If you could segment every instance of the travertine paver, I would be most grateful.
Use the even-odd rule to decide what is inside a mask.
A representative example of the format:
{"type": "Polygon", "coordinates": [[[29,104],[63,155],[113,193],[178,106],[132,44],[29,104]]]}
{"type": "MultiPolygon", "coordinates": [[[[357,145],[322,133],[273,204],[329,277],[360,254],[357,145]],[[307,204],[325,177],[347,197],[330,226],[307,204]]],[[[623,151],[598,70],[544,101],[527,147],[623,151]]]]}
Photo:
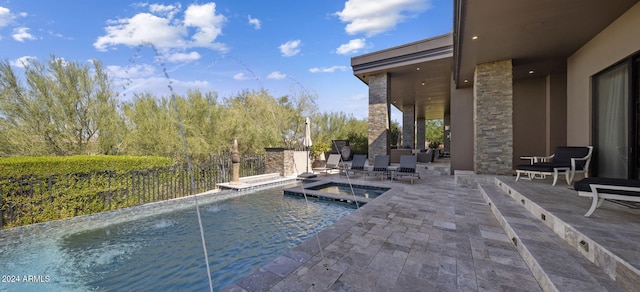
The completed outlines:
{"type": "MultiPolygon", "coordinates": [[[[230,291],[464,291],[541,291],[540,287],[513,245],[509,240],[478,190],[456,188],[453,176],[424,175],[422,179],[410,184],[406,182],[383,182],[349,178],[353,184],[360,184],[393,186],[391,190],[338,222],[288,253],[298,254],[296,259],[288,260],[286,254],[226,290],[230,291]],[[322,253],[319,252],[318,240],[322,246],[322,253]],[[280,274],[292,270],[285,276],[280,274]]],[[[345,177],[334,176],[330,179],[346,181],[345,177]]]]}

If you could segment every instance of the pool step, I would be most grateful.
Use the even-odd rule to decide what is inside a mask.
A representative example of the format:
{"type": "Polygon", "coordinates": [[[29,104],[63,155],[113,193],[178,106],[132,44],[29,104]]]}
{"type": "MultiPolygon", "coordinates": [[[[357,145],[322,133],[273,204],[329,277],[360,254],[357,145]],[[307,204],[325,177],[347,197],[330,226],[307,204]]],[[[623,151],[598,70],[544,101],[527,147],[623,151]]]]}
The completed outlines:
{"type": "Polygon", "coordinates": [[[478,183],[479,190],[508,236],[529,267],[544,291],[625,291],[623,285],[611,279],[608,275],[560,237],[544,223],[545,217],[537,218],[523,206],[527,204],[526,200],[515,200],[498,185],[491,183],[478,183]]]}

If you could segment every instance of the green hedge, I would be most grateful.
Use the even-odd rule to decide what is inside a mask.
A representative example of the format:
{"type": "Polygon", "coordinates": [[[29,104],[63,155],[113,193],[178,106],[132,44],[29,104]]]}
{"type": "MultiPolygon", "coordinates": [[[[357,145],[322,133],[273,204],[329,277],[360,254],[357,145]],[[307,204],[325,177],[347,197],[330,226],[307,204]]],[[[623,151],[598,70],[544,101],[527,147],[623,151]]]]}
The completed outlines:
{"type": "Polygon", "coordinates": [[[119,173],[124,173],[133,170],[142,170],[172,165],[171,159],[162,157],[115,156],[47,156],[45,157],[22,157],[0,158],[0,179],[29,177],[36,178],[44,178],[54,175],[64,175],[82,173],[90,173],[109,170],[119,173]]]}

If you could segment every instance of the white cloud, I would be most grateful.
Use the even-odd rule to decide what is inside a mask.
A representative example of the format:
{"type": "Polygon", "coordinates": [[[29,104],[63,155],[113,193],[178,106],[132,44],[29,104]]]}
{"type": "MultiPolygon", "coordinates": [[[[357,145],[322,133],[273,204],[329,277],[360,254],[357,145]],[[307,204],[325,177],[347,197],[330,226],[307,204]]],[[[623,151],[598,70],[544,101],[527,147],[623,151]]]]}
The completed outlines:
{"type": "Polygon", "coordinates": [[[188,62],[200,59],[201,55],[197,52],[190,52],[188,53],[174,53],[166,57],[166,60],[170,62],[188,62]]]}
{"type": "Polygon", "coordinates": [[[150,43],[159,48],[167,48],[186,47],[186,41],[182,38],[186,33],[186,27],[172,25],[167,18],[163,18],[147,13],[140,13],[128,19],[113,20],[109,22],[110,25],[105,28],[106,35],[99,37],[93,45],[97,49],[101,51],[106,51],[109,47],[118,45],[137,46],[146,43],[150,43]]]}
{"type": "Polygon", "coordinates": [[[197,32],[192,37],[194,44],[198,46],[206,47],[216,39],[222,32],[222,26],[226,19],[223,15],[219,14],[216,15],[216,5],[214,2],[201,5],[193,4],[189,6],[185,12],[184,25],[197,28],[197,32]]]}
{"type": "Polygon", "coordinates": [[[15,17],[8,8],[2,7],[0,5],[0,27],[2,27],[6,26],[10,23],[12,22],[15,17]]]}
{"type": "Polygon", "coordinates": [[[261,27],[261,21],[259,19],[253,18],[249,15],[248,18],[248,22],[251,26],[252,24],[256,30],[260,29],[261,27]]]}
{"type": "Polygon", "coordinates": [[[176,5],[170,5],[154,4],[150,4],[149,7],[150,12],[162,15],[166,15],[168,17],[167,18],[171,19],[179,12],[181,8],[181,4],[180,3],[176,3],[176,5]]]}
{"type": "Polygon", "coordinates": [[[346,71],[348,67],[344,66],[333,66],[331,67],[325,67],[317,68],[319,67],[309,69],[310,72],[313,73],[332,73],[338,70],[342,71],[346,71]]]}
{"type": "Polygon", "coordinates": [[[298,54],[300,52],[301,40],[293,40],[285,43],[279,46],[279,48],[283,56],[288,57],[294,56],[298,54]]]}
{"type": "Polygon", "coordinates": [[[393,29],[397,24],[422,12],[430,8],[432,0],[379,0],[375,1],[369,0],[347,0],[343,10],[335,13],[339,17],[342,22],[348,23],[345,28],[345,32],[352,35],[362,33],[368,36],[372,36],[393,29]]]}
{"type": "Polygon", "coordinates": [[[164,77],[153,76],[155,77],[143,78],[135,78],[133,79],[121,80],[121,85],[124,90],[120,92],[125,96],[129,96],[130,93],[135,93],[148,92],[158,96],[169,96],[172,94],[184,95],[190,90],[198,89],[203,92],[208,92],[214,89],[208,81],[199,80],[187,81],[172,79],[168,79],[164,77]]]}
{"type": "Polygon", "coordinates": [[[28,65],[33,61],[37,60],[37,57],[33,56],[24,56],[10,62],[10,65],[21,68],[23,68],[27,65],[28,65]]]}
{"type": "Polygon", "coordinates": [[[250,78],[243,73],[238,73],[233,76],[234,81],[235,80],[247,80],[252,79],[250,78]]]}
{"type": "Polygon", "coordinates": [[[118,78],[137,78],[148,77],[154,75],[155,71],[155,67],[147,64],[140,64],[142,65],[126,66],[125,67],[119,66],[107,66],[107,69],[113,77],[118,78]]]}
{"type": "Polygon", "coordinates": [[[151,13],[139,13],[130,18],[125,18],[114,20],[110,20],[105,28],[105,35],[98,37],[93,45],[97,50],[104,51],[119,45],[123,45],[132,47],[147,44],[151,44],[157,49],[164,52],[198,47],[214,49],[225,52],[228,48],[223,44],[215,43],[216,38],[221,34],[223,25],[226,19],[223,15],[215,13],[216,3],[192,4],[184,11],[184,20],[174,19],[175,15],[179,12],[180,6],[151,5],[149,8],[151,13]],[[190,35],[190,30],[195,28],[195,32],[190,35]]]}
{"type": "Polygon", "coordinates": [[[277,79],[275,80],[283,79],[287,78],[287,75],[278,71],[273,71],[275,72],[271,72],[267,77],[269,79],[277,79]]]}
{"type": "Polygon", "coordinates": [[[30,29],[26,27],[18,27],[13,29],[13,31],[12,35],[13,39],[20,42],[24,42],[26,40],[32,40],[36,39],[29,31],[30,29]]]}
{"type": "Polygon", "coordinates": [[[362,49],[366,47],[366,43],[365,39],[361,38],[359,39],[354,39],[350,40],[347,44],[343,44],[339,46],[336,50],[336,53],[339,54],[344,55],[352,53],[356,53],[360,51],[362,49]]]}

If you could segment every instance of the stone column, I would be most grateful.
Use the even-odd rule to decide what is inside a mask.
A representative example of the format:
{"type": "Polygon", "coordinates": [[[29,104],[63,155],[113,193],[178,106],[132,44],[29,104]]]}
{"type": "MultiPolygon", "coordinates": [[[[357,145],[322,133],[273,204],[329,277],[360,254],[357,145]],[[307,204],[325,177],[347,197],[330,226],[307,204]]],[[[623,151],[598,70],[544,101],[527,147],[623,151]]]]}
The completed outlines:
{"type": "Polygon", "coordinates": [[[425,146],[425,136],[426,132],[425,127],[426,127],[425,120],[424,118],[418,118],[416,124],[416,144],[415,148],[418,149],[424,149],[429,148],[425,146]]]}
{"type": "Polygon", "coordinates": [[[282,176],[291,176],[295,174],[294,159],[294,150],[286,150],[283,148],[265,148],[266,154],[265,173],[278,173],[282,176]]]}
{"type": "Polygon", "coordinates": [[[512,175],[513,169],[513,118],[513,92],[512,59],[476,65],[474,77],[474,135],[475,139],[474,148],[474,170],[476,174],[512,175]]]}
{"type": "Polygon", "coordinates": [[[409,106],[403,106],[403,122],[402,147],[405,148],[415,149],[415,105],[411,105],[409,106]]]}
{"type": "Polygon", "coordinates": [[[389,143],[390,113],[389,94],[390,90],[389,86],[390,82],[388,74],[384,73],[383,74],[373,75],[369,76],[369,102],[368,125],[368,142],[369,146],[368,151],[369,159],[371,163],[376,155],[388,155],[389,143]]]}

